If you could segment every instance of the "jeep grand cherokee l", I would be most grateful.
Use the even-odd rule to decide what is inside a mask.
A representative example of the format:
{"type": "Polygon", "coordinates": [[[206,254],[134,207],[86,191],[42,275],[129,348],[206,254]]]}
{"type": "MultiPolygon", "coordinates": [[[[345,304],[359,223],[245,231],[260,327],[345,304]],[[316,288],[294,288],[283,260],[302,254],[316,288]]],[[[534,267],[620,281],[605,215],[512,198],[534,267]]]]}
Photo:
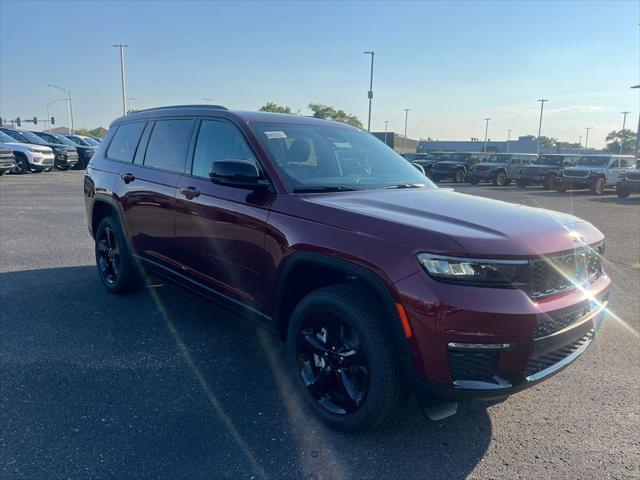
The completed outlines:
{"type": "Polygon", "coordinates": [[[576,359],[593,341],[596,320],[602,315],[611,282],[600,266],[604,236],[592,225],[574,216],[471,196],[436,187],[405,160],[366,131],[339,123],[294,115],[229,111],[222,106],[181,106],[140,111],[115,120],[85,174],[84,189],[89,231],[95,240],[95,257],[100,281],[110,293],[127,293],[142,286],[144,269],[159,274],[257,320],[288,342],[288,366],[302,399],[325,423],[344,431],[362,431],[388,423],[412,391],[428,410],[437,402],[468,398],[505,396],[544,380],[576,359]]]}

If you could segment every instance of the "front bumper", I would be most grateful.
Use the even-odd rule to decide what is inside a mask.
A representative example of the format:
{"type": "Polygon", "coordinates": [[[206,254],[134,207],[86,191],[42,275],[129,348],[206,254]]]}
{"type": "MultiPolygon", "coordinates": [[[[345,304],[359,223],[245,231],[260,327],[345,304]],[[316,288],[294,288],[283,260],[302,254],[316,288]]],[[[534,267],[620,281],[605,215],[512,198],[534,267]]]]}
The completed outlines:
{"type": "Polygon", "coordinates": [[[517,177],[518,180],[523,181],[529,184],[538,183],[542,183],[548,175],[550,175],[551,174],[547,173],[525,174],[520,173],[517,177]]]}
{"type": "Polygon", "coordinates": [[[30,164],[37,167],[48,168],[54,166],[55,159],[53,154],[44,154],[32,153],[31,155],[30,164]]]}
{"type": "Polygon", "coordinates": [[[59,167],[71,167],[75,166],[78,162],[78,156],[68,156],[56,155],[55,160],[55,165],[59,167]]]}
{"type": "Polygon", "coordinates": [[[557,185],[565,186],[567,188],[589,188],[596,182],[596,177],[564,177],[564,176],[557,179],[557,185]]]}
{"type": "Polygon", "coordinates": [[[592,342],[605,311],[610,281],[604,274],[592,282],[587,291],[574,290],[535,302],[518,290],[455,286],[434,281],[421,271],[396,283],[413,332],[409,340],[412,362],[406,365],[410,384],[419,399],[431,400],[435,397],[455,400],[505,397],[542,381],[563,369],[580,356],[592,342]],[[503,349],[461,350],[451,346],[452,343],[492,345],[503,349]]]}
{"type": "Polygon", "coordinates": [[[16,166],[15,160],[12,156],[7,158],[0,158],[0,170],[4,171],[11,170],[16,166]]]}

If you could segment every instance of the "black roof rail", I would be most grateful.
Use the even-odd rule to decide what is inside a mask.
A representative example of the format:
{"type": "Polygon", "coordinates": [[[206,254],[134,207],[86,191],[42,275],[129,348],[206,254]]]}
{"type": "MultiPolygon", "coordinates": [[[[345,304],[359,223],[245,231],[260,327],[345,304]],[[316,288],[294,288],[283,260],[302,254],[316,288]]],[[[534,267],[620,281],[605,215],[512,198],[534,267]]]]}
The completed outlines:
{"type": "Polygon", "coordinates": [[[146,109],[138,110],[131,112],[131,114],[161,110],[181,108],[205,108],[221,110],[228,110],[228,108],[222,105],[197,104],[190,105],[174,105],[168,106],[154,107],[146,109]]]}

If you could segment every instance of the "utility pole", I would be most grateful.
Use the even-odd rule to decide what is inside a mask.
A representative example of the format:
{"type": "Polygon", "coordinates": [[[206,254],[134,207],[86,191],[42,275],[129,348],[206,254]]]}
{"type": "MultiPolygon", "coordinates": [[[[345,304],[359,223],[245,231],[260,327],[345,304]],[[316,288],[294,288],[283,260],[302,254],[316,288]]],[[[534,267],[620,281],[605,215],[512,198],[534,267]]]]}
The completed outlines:
{"type": "Polygon", "coordinates": [[[509,153],[509,151],[510,135],[512,130],[510,129],[508,129],[508,134],[506,146],[506,153],[509,153]]]}
{"type": "MultiPolygon", "coordinates": [[[[640,114],[639,112],[638,125],[636,135],[636,143],[635,147],[636,155],[636,160],[640,159],[640,114]]],[[[640,85],[630,87],[633,89],[640,89],[640,85]]],[[[640,101],[639,104],[640,106],[640,101]]]]}
{"type": "Polygon", "coordinates": [[[483,151],[485,154],[487,150],[488,126],[489,122],[491,119],[489,118],[485,118],[486,125],[485,126],[485,134],[483,151]]]}
{"type": "Polygon", "coordinates": [[[384,135],[384,143],[387,144],[387,135],[388,125],[389,121],[385,120],[384,122],[385,126],[384,135]]]}
{"type": "Polygon", "coordinates": [[[539,126],[537,142],[536,152],[537,156],[539,154],[540,146],[541,127],[542,123],[542,119],[544,103],[548,101],[548,99],[541,99],[537,100],[541,103],[540,117],[539,122],[539,126]]]}
{"type": "Polygon", "coordinates": [[[589,130],[592,128],[590,127],[586,127],[585,130],[586,130],[585,145],[585,150],[589,149],[588,148],[588,144],[589,130]]]}
{"type": "Polygon", "coordinates": [[[372,104],[373,92],[372,88],[373,82],[373,77],[374,59],[375,53],[372,49],[371,51],[367,51],[362,53],[371,55],[370,78],[370,82],[368,94],[369,103],[368,110],[368,125],[367,130],[370,131],[371,123],[371,116],[372,104]]]}
{"type": "Polygon", "coordinates": [[[126,93],[125,70],[124,53],[124,49],[130,46],[126,44],[120,43],[111,46],[119,48],[120,56],[121,81],[122,99],[123,115],[127,115],[127,100],[126,93]]]}
{"type": "Polygon", "coordinates": [[[410,109],[406,108],[404,109],[405,113],[405,121],[404,132],[403,149],[403,153],[406,153],[406,145],[407,135],[408,115],[410,109]]]}
{"type": "Polygon", "coordinates": [[[54,88],[65,93],[68,97],[68,109],[69,129],[71,134],[75,133],[74,132],[74,120],[72,104],[72,97],[71,90],[51,84],[47,84],[48,87],[54,88]]]}
{"type": "Polygon", "coordinates": [[[623,114],[623,120],[622,133],[620,139],[620,154],[624,153],[623,152],[623,140],[624,132],[626,125],[626,118],[629,113],[632,113],[628,111],[624,111],[620,113],[623,114]]]}
{"type": "Polygon", "coordinates": [[[213,99],[211,98],[204,98],[201,100],[205,101],[205,104],[208,105],[209,105],[212,100],[213,102],[213,99]]]}
{"type": "Polygon", "coordinates": [[[579,147],[582,148],[582,136],[579,136],[579,147]]]}

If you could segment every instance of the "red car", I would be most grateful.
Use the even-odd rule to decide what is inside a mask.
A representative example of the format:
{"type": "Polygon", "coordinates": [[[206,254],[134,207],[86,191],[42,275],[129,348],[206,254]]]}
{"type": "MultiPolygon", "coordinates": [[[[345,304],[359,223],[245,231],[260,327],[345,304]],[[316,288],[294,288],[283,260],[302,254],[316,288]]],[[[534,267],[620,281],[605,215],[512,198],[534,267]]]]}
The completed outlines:
{"type": "Polygon", "coordinates": [[[593,340],[595,324],[606,305],[610,280],[600,267],[604,236],[589,223],[569,215],[441,190],[387,146],[363,130],[338,123],[301,116],[231,111],[219,106],[175,106],[140,111],[115,120],[87,170],[84,185],[89,231],[95,239],[95,255],[100,279],[110,293],[126,293],[144,285],[144,270],[159,274],[262,322],[288,343],[290,369],[304,401],[325,423],[344,431],[363,431],[388,422],[413,392],[431,417],[453,412],[440,407],[459,399],[504,397],[549,377],[578,357],[593,340]]]}

